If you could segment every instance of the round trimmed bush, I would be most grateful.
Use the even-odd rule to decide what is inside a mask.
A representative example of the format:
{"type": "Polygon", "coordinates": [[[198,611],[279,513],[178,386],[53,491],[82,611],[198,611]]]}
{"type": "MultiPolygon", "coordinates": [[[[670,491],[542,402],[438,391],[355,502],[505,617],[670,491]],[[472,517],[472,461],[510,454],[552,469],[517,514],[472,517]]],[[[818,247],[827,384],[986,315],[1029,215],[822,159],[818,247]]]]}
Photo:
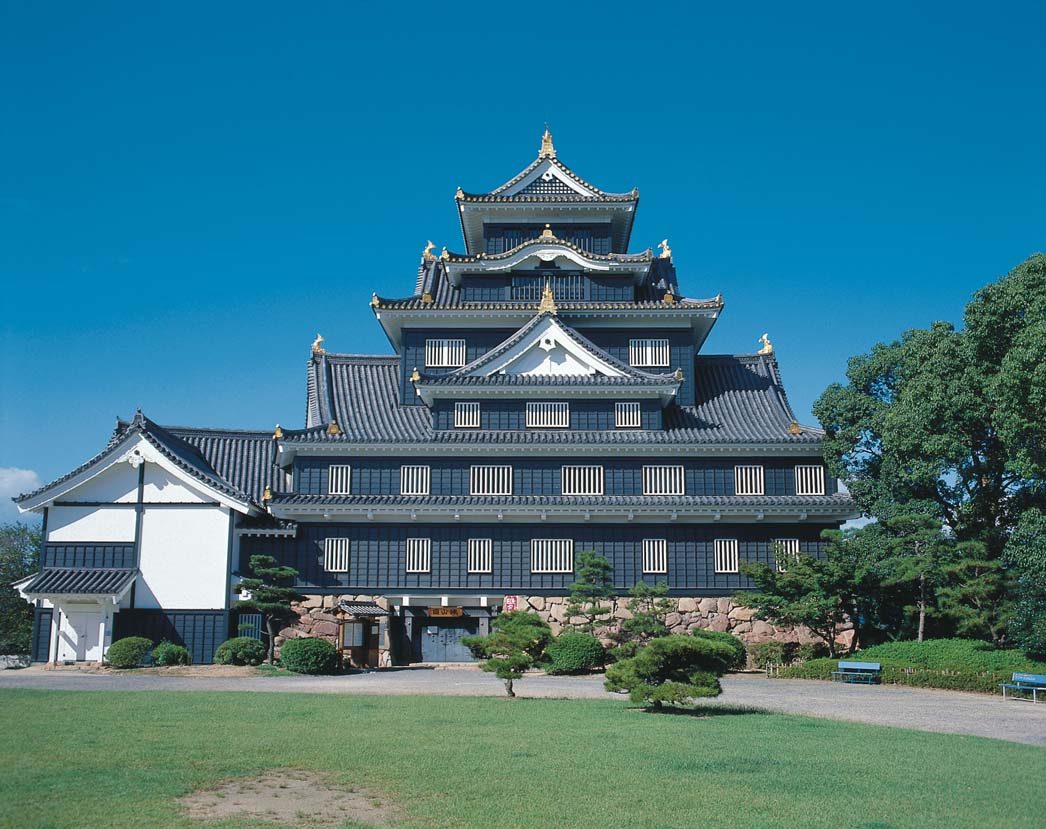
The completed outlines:
{"type": "Polygon", "coordinates": [[[297,673],[314,675],[331,673],[336,670],[338,653],[336,647],[325,639],[311,638],[292,639],[283,643],[280,653],[280,660],[283,667],[297,673]]]}
{"type": "Polygon", "coordinates": [[[693,636],[725,644],[732,650],[733,654],[727,665],[728,669],[733,670],[743,669],[747,661],[747,650],[743,641],[729,633],[699,628],[692,632],[693,636]]]}
{"type": "Polygon", "coordinates": [[[106,657],[110,665],[116,668],[136,668],[141,666],[145,658],[153,648],[153,641],[147,638],[134,636],[124,638],[112,643],[107,652],[106,657]]]}
{"type": "Polygon", "coordinates": [[[189,665],[191,662],[191,657],[189,651],[184,647],[163,639],[152,651],[153,660],[155,665],[164,666],[189,665]]]}
{"type": "Polygon", "coordinates": [[[252,637],[234,637],[221,644],[216,650],[214,656],[214,661],[219,664],[228,665],[239,665],[256,666],[261,664],[267,656],[267,650],[263,642],[252,637]]]}
{"type": "Polygon", "coordinates": [[[585,672],[603,666],[605,657],[604,649],[599,639],[589,634],[576,632],[566,632],[553,639],[547,648],[546,653],[551,663],[547,673],[554,674],[569,674],[585,672]]]}

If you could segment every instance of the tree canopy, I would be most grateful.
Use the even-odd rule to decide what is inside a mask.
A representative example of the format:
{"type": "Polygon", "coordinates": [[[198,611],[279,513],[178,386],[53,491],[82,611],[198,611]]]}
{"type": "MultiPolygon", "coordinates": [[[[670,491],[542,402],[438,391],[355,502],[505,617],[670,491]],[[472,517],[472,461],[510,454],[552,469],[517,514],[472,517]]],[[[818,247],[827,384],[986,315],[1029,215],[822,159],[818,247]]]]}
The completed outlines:
{"type": "Polygon", "coordinates": [[[250,575],[242,578],[237,588],[244,598],[236,602],[234,607],[238,610],[251,610],[264,614],[268,644],[267,660],[272,663],[274,656],[276,635],[280,624],[296,617],[290,604],[303,598],[292,585],[298,577],[298,571],[292,567],[280,565],[274,557],[266,555],[252,555],[249,562],[250,575]]]}
{"type": "Polygon", "coordinates": [[[14,653],[21,654],[30,652],[34,608],[11,587],[11,583],[35,572],[38,568],[42,534],[39,526],[29,526],[19,523],[0,524],[0,654],[14,653]]]}
{"type": "Polygon", "coordinates": [[[478,658],[484,660],[481,665],[482,670],[494,673],[504,683],[508,697],[515,697],[514,684],[544,653],[552,638],[551,627],[535,614],[524,611],[511,611],[497,615],[491,622],[491,633],[486,636],[462,637],[462,643],[478,658]]]}

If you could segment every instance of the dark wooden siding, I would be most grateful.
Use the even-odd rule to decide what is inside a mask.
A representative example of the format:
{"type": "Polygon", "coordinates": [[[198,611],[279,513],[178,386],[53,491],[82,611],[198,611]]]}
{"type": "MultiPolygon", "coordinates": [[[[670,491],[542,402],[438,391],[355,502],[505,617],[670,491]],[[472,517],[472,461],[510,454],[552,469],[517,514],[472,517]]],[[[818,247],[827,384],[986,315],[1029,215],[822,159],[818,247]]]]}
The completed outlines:
{"type": "MultiPolygon", "coordinates": [[[[504,224],[484,223],[484,249],[488,255],[495,255],[511,250],[525,241],[538,238],[545,229],[545,223],[529,224],[504,224]]],[[[556,237],[570,242],[583,250],[598,254],[607,254],[611,252],[611,223],[598,223],[589,225],[569,224],[558,225],[553,223],[550,228],[556,237]]]]}
{"type": "Polygon", "coordinates": [[[51,630],[53,610],[36,607],[34,614],[34,619],[31,648],[32,647],[31,658],[33,662],[47,662],[50,656],[51,630]]]}
{"type": "Polygon", "coordinates": [[[123,544],[79,542],[74,544],[54,544],[50,543],[45,545],[43,567],[110,568],[131,568],[135,566],[134,544],[123,544]]]}
{"type": "MultiPolygon", "coordinates": [[[[480,430],[526,430],[526,400],[481,400],[480,405],[480,430]]],[[[615,430],[615,400],[570,400],[570,429],[576,431],[615,430]]],[[[433,408],[433,428],[440,430],[454,430],[454,401],[437,401],[433,408]]],[[[641,402],[643,429],[659,431],[662,427],[662,417],[660,405],[652,400],[646,400],[641,402]]]]}
{"type": "Polygon", "coordinates": [[[201,610],[124,609],[115,614],[113,640],[130,636],[143,636],[157,643],[164,639],[187,648],[195,664],[208,664],[212,662],[215,649],[228,638],[229,615],[227,611],[201,610]]]}

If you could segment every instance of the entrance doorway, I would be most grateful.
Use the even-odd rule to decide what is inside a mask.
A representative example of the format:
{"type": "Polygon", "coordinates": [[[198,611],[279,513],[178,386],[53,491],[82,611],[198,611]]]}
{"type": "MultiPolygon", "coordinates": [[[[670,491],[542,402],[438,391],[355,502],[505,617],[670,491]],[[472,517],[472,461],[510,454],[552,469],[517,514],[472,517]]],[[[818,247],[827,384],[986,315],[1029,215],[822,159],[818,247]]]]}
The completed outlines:
{"type": "Polygon", "coordinates": [[[59,645],[59,660],[64,661],[100,661],[102,657],[99,637],[101,617],[100,612],[82,611],[73,611],[64,614],[59,645]]]}
{"type": "Polygon", "coordinates": [[[461,642],[462,637],[478,635],[479,619],[472,617],[445,618],[433,618],[418,619],[415,623],[419,632],[415,640],[420,647],[420,659],[425,662],[466,662],[473,661],[472,653],[461,642]]]}
{"type": "Polygon", "coordinates": [[[377,622],[368,619],[343,622],[342,627],[342,645],[344,657],[352,667],[377,667],[379,663],[379,626],[377,622]]]}

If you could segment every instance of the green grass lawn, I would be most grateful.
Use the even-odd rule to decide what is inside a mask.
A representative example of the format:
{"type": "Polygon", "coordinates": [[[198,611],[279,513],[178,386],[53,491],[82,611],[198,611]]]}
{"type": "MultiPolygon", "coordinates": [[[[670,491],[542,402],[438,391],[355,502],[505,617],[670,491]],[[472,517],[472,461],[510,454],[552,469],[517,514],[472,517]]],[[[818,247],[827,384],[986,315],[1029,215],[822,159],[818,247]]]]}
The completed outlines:
{"type": "Polygon", "coordinates": [[[330,771],[338,780],[363,786],[401,805],[406,827],[590,827],[811,826],[1041,826],[1045,808],[1046,750],[972,737],[932,734],[780,715],[709,710],[706,717],[647,714],[617,701],[191,692],[72,692],[13,690],[0,693],[0,827],[150,827],[199,826],[180,816],[175,797],[225,778],[285,767],[330,771]]]}

